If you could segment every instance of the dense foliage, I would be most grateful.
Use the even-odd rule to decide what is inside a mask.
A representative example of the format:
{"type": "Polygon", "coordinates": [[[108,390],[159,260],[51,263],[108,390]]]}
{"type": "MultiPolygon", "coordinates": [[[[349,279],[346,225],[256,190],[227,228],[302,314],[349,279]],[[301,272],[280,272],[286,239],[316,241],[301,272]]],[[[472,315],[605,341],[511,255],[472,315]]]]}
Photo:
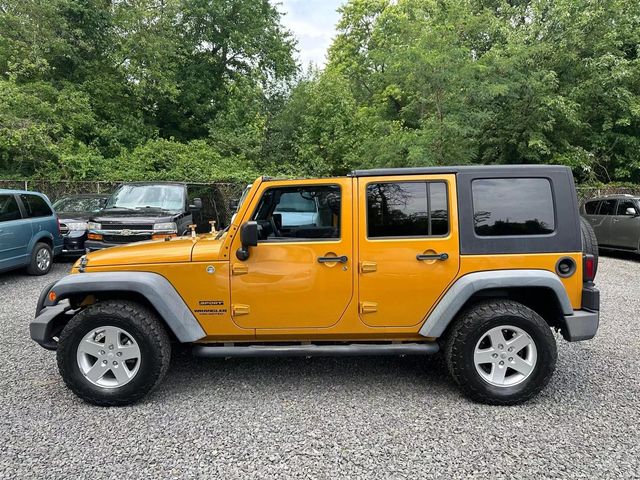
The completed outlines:
{"type": "Polygon", "coordinates": [[[342,7],[340,21],[325,69],[300,75],[294,61],[294,40],[282,25],[277,6],[265,0],[29,0],[19,2],[0,0],[0,175],[64,178],[248,179],[257,174],[314,175],[341,174],[355,167],[464,164],[469,163],[559,163],[571,165],[579,181],[640,181],[640,2],[625,0],[350,0],[342,7]]]}

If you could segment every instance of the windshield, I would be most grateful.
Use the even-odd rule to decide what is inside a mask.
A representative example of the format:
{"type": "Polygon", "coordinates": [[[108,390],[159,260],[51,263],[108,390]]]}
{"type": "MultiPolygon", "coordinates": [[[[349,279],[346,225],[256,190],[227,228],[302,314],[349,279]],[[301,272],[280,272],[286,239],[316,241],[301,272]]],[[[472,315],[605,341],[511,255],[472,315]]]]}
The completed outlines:
{"type": "Polygon", "coordinates": [[[59,212],[97,212],[105,205],[106,199],[105,197],[68,197],[59,200],[53,204],[55,210],[59,212]]]}
{"type": "Polygon", "coordinates": [[[181,211],[185,206],[185,190],[183,186],[175,185],[123,185],[111,195],[107,203],[106,208],[121,208],[137,210],[152,209],[158,209],[168,211],[181,211]]]}

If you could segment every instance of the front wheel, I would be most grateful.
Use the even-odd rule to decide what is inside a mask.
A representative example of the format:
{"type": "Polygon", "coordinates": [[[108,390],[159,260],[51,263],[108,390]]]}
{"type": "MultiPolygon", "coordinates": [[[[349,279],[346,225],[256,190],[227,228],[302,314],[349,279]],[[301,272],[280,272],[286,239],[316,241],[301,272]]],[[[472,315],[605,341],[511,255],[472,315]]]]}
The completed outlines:
{"type": "Polygon", "coordinates": [[[39,241],[35,246],[32,252],[30,262],[26,269],[28,274],[37,276],[46,274],[51,270],[53,261],[53,249],[47,244],[39,241]]]}
{"type": "Polygon", "coordinates": [[[129,301],[110,300],[93,304],[76,315],[62,330],[58,344],[57,359],[59,370],[64,381],[71,390],[87,402],[103,406],[117,406],[130,404],[140,399],[158,385],[168,370],[171,353],[170,341],[164,326],[153,312],[137,303],[129,301]]]}
{"type": "Polygon", "coordinates": [[[557,354],[555,339],[547,323],[536,312],[517,302],[509,300],[491,300],[473,305],[458,318],[448,338],[445,349],[447,365],[452,377],[460,386],[466,395],[477,401],[490,404],[509,405],[524,402],[542,390],[548,383],[555,369],[557,354]]]}

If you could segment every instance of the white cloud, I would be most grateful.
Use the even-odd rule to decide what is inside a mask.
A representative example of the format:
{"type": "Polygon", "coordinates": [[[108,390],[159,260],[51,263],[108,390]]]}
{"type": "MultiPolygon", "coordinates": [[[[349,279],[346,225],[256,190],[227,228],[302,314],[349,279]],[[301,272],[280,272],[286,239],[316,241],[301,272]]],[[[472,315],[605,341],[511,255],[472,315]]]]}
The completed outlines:
{"type": "Polygon", "coordinates": [[[339,15],[336,10],[345,0],[283,0],[279,2],[274,2],[284,14],[282,20],[283,24],[292,31],[298,42],[298,59],[304,68],[310,63],[321,67],[325,64],[327,50],[335,33],[335,25],[339,19],[339,15]]]}

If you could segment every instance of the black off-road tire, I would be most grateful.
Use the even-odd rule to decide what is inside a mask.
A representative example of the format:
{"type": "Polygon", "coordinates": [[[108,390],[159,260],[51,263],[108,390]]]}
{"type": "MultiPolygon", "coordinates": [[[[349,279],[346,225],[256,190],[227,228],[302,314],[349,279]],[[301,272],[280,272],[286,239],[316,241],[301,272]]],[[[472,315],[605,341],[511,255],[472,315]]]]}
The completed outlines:
{"type": "Polygon", "coordinates": [[[53,263],[53,251],[51,247],[46,243],[42,242],[38,242],[34,247],[31,253],[31,257],[30,262],[26,270],[29,275],[39,276],[47,274],[51,270],[53,263]],[[43,269],[39,267],[38,262],[38,254],[42,251],[47,253],[49,258],[48,265],[43,269]]]}
{"type": "Polygon", "coordinates": [[[529,308],[515,301],[499,299],[480,302],[470,307],[459,316],[448,335],[445,347],[445,358],[449,372],[454,380],[461,388],[465,395],[478,402],[496,405],[511,405],[525,402],[541,391],[549,382],[554,372],[557,360],[557,352],[555,339],[550,328],[543,318],[529,308]],[[476,370],[474,363],[474,351],[479,340],[491,329],[503,325],[509,325],[518,327],[528,333],[535,343],[537,354],[537,361],[533,371],[524,381],[512,386],[495,386],[484,380],[476,370]]]}
{"type": "Polygon", "coordinates": [[[91,305],[73,317],[61,332],[57,350],[57,362],[60,373],[67,386],[82,399],[92,404],[102,406],[121,406],[131,404],[139,400],[155,388],[162,381],[169,367],[171,355],[171,345],[169,336],[163,324],[151,310],[135,302],[123,300],[109,300],[91,305]],[[114,326],[122,329],[135,338],[140,350],[140,367],[136,374],[128,383],[116,388],[104,388],[90,382],[81,371],[76,357],[79,343],[89,331],[106,326],[114,326]]]}
{"type": "Polygon", "coordinates": [[[598,266],[599,248],[597,238],[595,233],[593,229],[589,223],[584,217],[580,217],[581,232],[582,242],[582,249],[583,253],[591,255],[594,257],[594,273],[596,273],[598,266]]]}

